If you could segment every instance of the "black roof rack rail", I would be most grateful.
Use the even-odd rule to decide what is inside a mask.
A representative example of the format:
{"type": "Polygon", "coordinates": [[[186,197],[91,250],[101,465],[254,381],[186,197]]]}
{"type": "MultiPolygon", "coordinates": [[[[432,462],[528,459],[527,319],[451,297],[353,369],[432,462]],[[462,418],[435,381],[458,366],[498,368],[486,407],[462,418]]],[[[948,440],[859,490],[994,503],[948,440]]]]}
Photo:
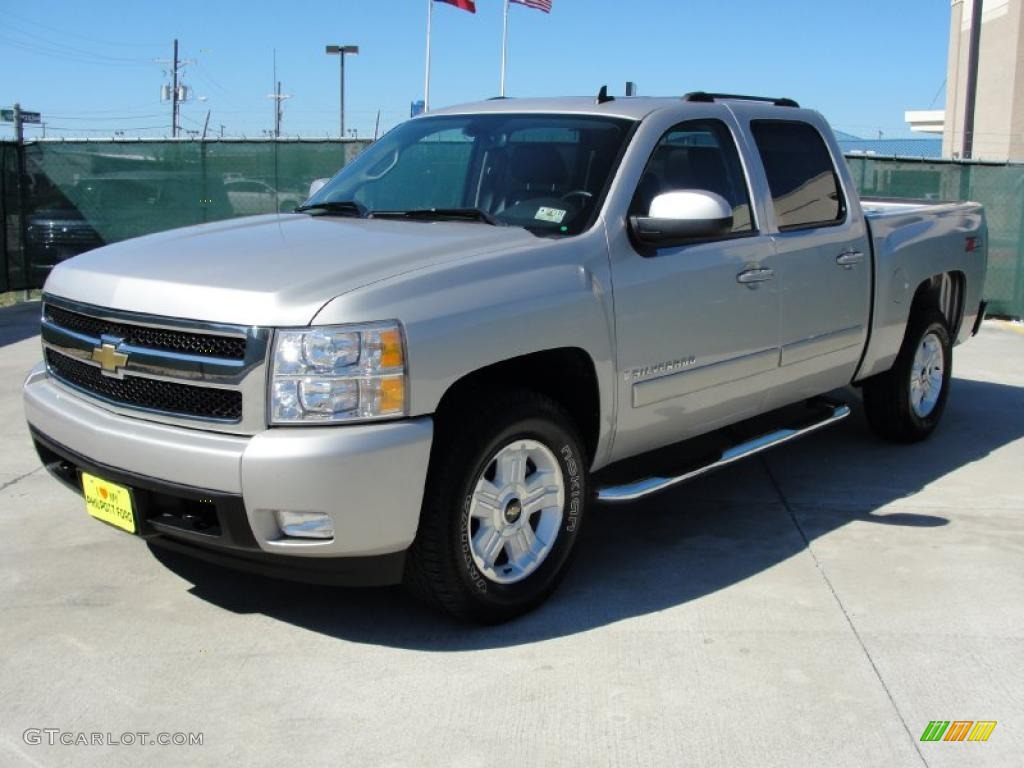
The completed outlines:
{"type": "Polygon", "coordinates": [[[799,104],[794,99],[786,98],[764,97],[732,94],[716,93],[710,93],[698,91],[689,93],[683,96],[683,100],[689,102],[696,102],[707,103],[719,100],[738,100],[762,102],[769,103],[782,107],[799,108],[799,104]]]}

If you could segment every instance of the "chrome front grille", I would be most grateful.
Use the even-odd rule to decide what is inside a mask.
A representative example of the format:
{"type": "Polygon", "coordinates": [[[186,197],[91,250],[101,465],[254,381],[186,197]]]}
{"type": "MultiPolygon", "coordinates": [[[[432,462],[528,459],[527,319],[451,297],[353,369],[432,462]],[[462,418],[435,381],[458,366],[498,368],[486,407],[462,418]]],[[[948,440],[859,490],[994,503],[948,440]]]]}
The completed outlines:
{"type": "Polygon", "coordinates": [[[242,337],[207,334],[127,324],[89,316],[66,310],[49,303],[44,308],[44,317],[58,327],[96,337],[107,335],[120,338],[125,344],[142,347],[148,347],[159,350],[235,360],[245,359],[246,338],[242,337]]]}
{"type": "Polygon", "coordinates": [[[129,375],[118,377],[106,376],[100,368],[61,354],[48,348],[44,355],[51,374],[75,387],[112,402],[155,410],[166,413],[238,422],[242,415],[242,395],[236,390],[215,389],[129,375]]]}
{"type": "Polygon", "coordinates": [[[63,384],[117,412],[180,425],[238,433],[253,433],[265,427],[265,364],[270,333],[268,329],[206,323],[104,309],[49,296],[44,298],[42,321],[44,354],[49,374],[63,384]]]}

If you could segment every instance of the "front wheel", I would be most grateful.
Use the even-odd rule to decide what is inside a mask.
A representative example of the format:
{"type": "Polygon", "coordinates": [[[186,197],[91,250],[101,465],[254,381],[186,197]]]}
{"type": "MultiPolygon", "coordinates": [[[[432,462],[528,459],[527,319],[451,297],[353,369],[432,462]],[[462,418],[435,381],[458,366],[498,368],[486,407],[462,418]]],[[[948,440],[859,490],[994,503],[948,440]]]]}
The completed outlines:
{"type": "Polygon", "coordinates": [[[586,462],[574,424],[561,406],[545,396],[526,392],[506,394],[459,415],[453,424],[440,424],[418,531],[407,562],[406,581],[413,591],[460,617],[487,623],[506,621],[535,607],[553,591],[568,568],[581,527],[587,495],[586,462]]]}
{"type": "Polygon", "coordinates": [[[952,365],[952,347],[950,333],[944,316],[937,309],[915,313],[911,318],[903,344],[891,370],[865,381],[863,389],[865,411],[870,426],[880,437],[897,442],[917,442],[929,436],[936,427],[944,411],[948,396],[952,365]]]}

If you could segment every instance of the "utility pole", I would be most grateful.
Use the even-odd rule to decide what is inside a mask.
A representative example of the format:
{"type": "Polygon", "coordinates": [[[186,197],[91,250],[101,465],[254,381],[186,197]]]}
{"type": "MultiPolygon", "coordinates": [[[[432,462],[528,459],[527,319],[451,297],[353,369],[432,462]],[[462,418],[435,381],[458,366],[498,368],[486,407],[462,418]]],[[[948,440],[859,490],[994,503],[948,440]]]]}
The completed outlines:
{"type": "Polygon", "coordinates": [[[173,45],[172,86],[171,99],[172,97],[172,138],[177,136],[178,126],[178,70],[179,66],[178,61],[178,39],[174,39],[173,45]]]}
{"type": "Polygon", "coordinates": [[[267,98],[275,100],[275,119],[273,133],[273,138],[279,138],[281,134],[281,125],[283,118],[283,102],[293,96],[290,94],[283,94],[281,91],[281,81],[276,81],[276,91],[272,94],[268,94],[267,98]]]}
{"type": "Polygon", "coordinates": [[[275,129],[274,134],[275,138],[279,138],[281,134],[282,104],[281,82],[277,81],[275,100],[276,109],[275,110],[275,129]]]}
{"type": "Polygon", "coordinates": [[[283,101],[291,97],[291,94],[282,94],[281,89],[281,81],[277,80],[276,73],[276,49],[274,49],[273,60],[273,75],[275,87],[275,92],[266,97],[274,100],[274,123],[273,138],[279,138],[281,133],[281,125],[283,117],[283,101]]]}
{"type": "Polygon", "coordinates": [[[172,82],[170,86],[162,85],[162,99],[171,101],[172,108],[172,120],[171,133],[172,137],[177,137],[179,131],[180,113],[180,104],[187,99],[187,86],[179,84],[179,71],[195,61],[179,59],[179,51],[178,40],[174,38],[173,45],[173,59],[158,59],[156,63],[170,65],[172,82]]]}

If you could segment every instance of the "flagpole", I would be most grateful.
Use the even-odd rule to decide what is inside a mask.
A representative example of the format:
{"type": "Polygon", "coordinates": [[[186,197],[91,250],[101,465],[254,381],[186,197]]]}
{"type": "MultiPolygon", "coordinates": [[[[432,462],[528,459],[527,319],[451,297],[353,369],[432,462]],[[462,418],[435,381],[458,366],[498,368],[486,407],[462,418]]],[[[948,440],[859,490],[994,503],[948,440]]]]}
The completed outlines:
{"type": "Polygon", "coordinates": [[[424,112],[428,112],[430,104],[430,83],[431,61],[431,35],[432,15],[434,0],[427,0],[428,8],[427,22],[426,45],[425,79],[424,86],[424,112]]]}
{"type": "Polygon", "coordinates": [[[500,96],[504,97],[506,93],[506,74],[508,41],[509,13],[510,4],[509,0],[505,0],[504,5],[503,35],[502,42],[501,68],[500,87],[500,96]]]}

